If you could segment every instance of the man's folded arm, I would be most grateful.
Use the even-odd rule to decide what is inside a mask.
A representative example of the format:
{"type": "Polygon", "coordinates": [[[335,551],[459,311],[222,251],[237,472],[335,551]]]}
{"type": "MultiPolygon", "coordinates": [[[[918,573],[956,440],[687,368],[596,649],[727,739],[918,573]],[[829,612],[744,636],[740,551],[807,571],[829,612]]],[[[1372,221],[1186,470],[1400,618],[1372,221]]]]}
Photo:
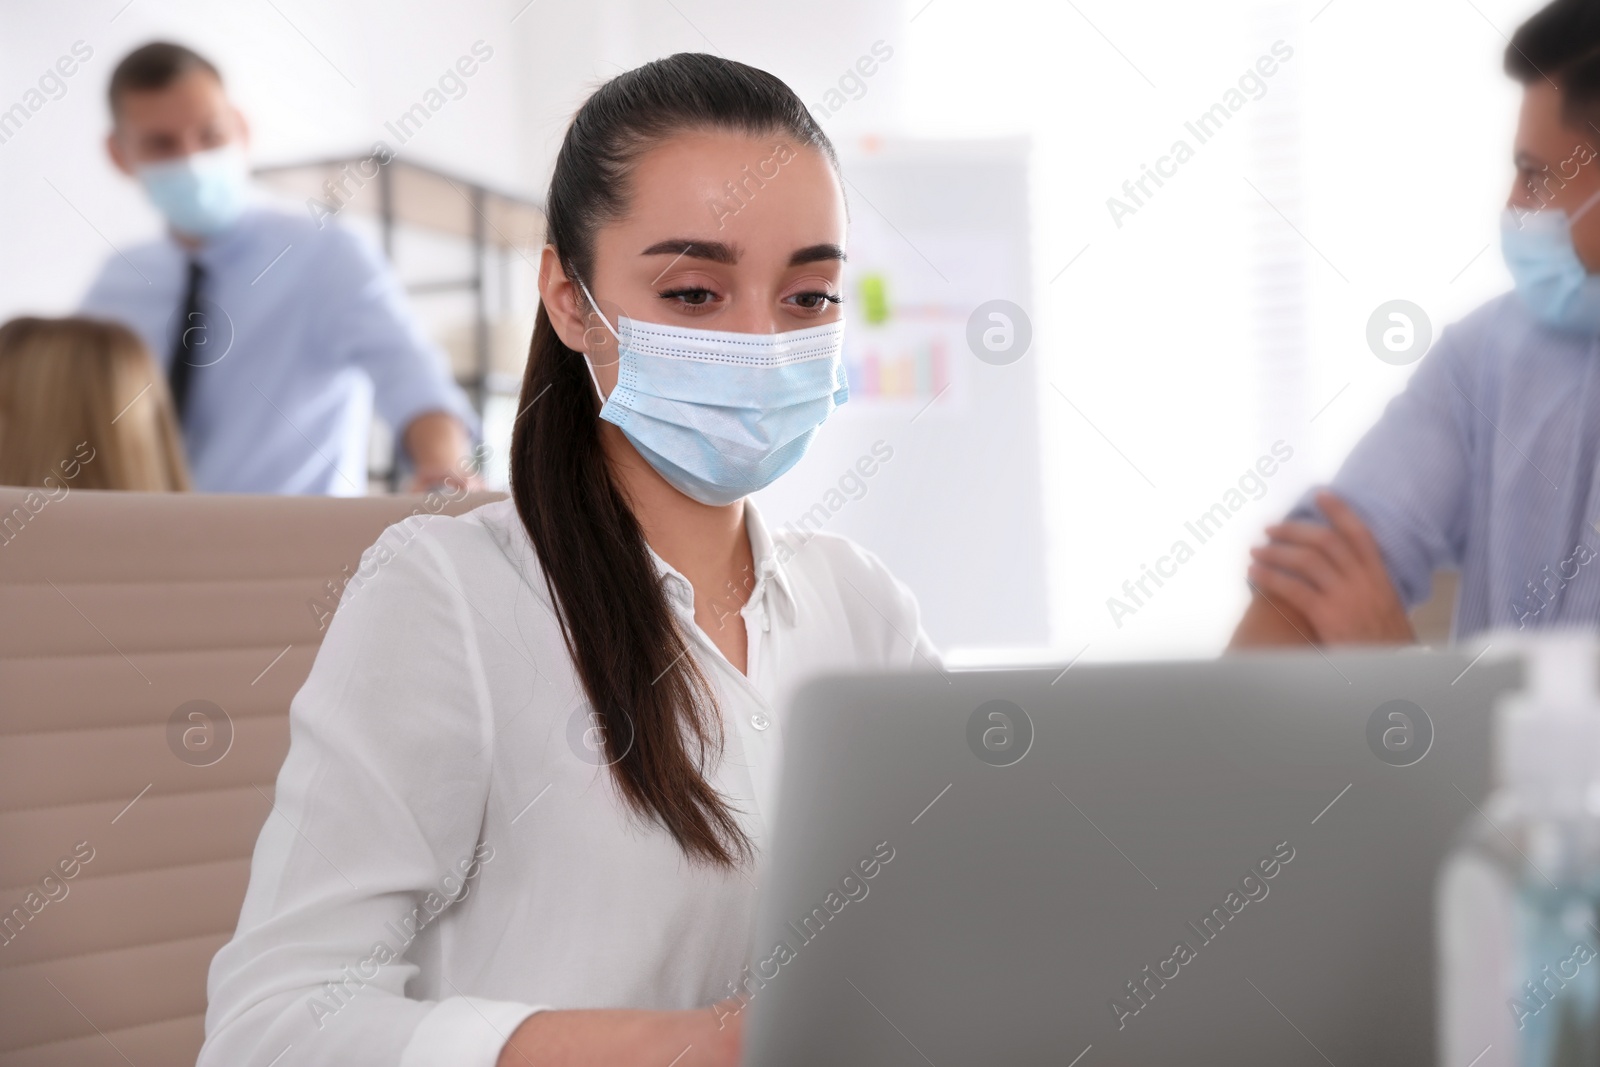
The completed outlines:
{"type": "MultiPolygon", "coordinates": [[[[1422,362],[1404,390],[1391,401],[1376,424],[1360,440],[1340,468],[1328,489],[1354,513],[1376,544],[1384,569],[1402,608],[1408,610],[1427,598],[1434,570],[1454,563],[1463,542],[1469,492],[1470,462],[1477,410],[1487,404],[1474,364],[1478,346],[1458,326],[1446,331],[1422,362]],[[1469,398],[1478,393],[1481,404],[1469,398]]],[[[1324,633],[1311,620],[1312,608],[1290,606],[1282,596],[1268,596],[1258,585],[1228,647],[1230,651],[1259,647],[1331,643],[1340,639],[1324,633]]],[[[1289,514],[1287,522],[1329,523],[1309,492],[1289,514]]],[[[1324,604],[1330,611],[1350,606],[1347,594],[1344,605],[1324,604]]]]}

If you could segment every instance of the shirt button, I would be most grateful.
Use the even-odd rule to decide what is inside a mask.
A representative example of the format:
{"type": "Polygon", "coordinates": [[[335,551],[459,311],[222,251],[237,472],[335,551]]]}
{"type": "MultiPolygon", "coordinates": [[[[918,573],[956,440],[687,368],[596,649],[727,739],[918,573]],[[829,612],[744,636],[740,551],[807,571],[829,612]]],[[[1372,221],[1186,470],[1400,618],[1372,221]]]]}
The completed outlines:
{"type": "Polygon", "coordinates": [[[764,731],[769,727],[771,720],[763,713],[758,711],[752,714],[750,721],[752,726],[759,731],[764,731]]]}

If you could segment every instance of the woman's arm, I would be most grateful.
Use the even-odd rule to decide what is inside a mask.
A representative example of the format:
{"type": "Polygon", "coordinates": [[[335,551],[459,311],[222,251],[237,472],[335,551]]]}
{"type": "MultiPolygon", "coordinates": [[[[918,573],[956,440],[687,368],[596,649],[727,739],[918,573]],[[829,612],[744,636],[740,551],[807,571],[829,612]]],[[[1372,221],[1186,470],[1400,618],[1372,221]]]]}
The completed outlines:
{"type": "Polygon", "coordinates": [[[738,1067],[743,1014],[735,1014],[734,1002],[728,1002],[725,1011],[710,1008],[685,1011],[582,1010],[539,1012],[529,1017],[516,1029],[500,1054],[496,1067],[594,1067],[604,1065],[654,1064],[663,1067],[738,1067]]]}
{"type": "Polygon", "coordinates": [[[407,997],[406,985],[419,972],[410,949],[415,937],[456,904],[463,882],[512,842],[479,839],[490,778],[493,725],[472,619],[451,559],[429,527],[452,520],[415,516],[385,531],[347,587],[307,680],[290,705],[290,744],[252,860],[249,885],[235,936],[213,959],[208,982],[207,1032],[198,1067],[265,1064],[289,1050],[284,1062],[307,1066],[493,1067],[507,1037],[538,1005],[464,995],[447,985],[437,1000],[407,997]]]}

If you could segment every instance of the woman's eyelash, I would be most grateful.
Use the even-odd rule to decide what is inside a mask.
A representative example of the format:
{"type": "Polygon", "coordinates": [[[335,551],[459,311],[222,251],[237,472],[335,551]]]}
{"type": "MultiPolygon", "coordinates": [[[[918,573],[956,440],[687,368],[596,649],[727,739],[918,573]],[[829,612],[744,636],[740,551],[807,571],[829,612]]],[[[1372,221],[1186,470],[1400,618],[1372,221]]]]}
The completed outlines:
{"type": "Polygon", "coordinates": [[[820,290],[796,293],[789,299],[795,301],[797,307],[809,312],[820,312],[829,305],[840,305],[843,300],[842,296],[820,290]]]}
{"type": "MultiPolygon", "coordinates": [[[[663,291],[658,293],[659,299],[679,299],[689,296],[702,296],[709,298],[716,296],[713,292],[703,287],[691,287],[663,291]]],[[[840,295],[821,291],[810,291],[795,294],[796,297],[820,299],[834,305],[842,304],[844,298],[840,295]]]]}
{"type": "Polygon", "coordinates": [[[714,295],[711,291],[703,287],[690,287],[664,291],[657,294],[660,299],[672,299],[686,296],[703,294],[708,297],[714,295]]]}

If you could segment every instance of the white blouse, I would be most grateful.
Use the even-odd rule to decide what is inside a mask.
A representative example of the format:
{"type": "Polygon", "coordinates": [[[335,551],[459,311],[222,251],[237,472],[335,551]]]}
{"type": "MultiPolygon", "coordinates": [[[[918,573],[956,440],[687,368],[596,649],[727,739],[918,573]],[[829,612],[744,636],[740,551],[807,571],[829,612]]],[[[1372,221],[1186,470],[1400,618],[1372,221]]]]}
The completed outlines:
{"type": "Polygon", "coordinates": [[[748,677],[735,669],[693,621],[693,590],[685,577],[652,552],[670,603],[721,708],[725,747],[707,778],[733,804],[758,851],[757,870],[730,872],[690,864],[669,834],[623,806],[560,632],[531,543],[509,498],[458,517],[416,516],[390,527],[363,557],[290,714],[291,743],[254,856],[239,926],[210,966],[205,1042],[197,1067],[321,1065],[492,1067],[509,1035],[533,1011],[550,1008],[692,1009],[725,997],[748,956],[755,892],[776,788],[787,700],[799,682],[819,672],[937,665],[913,596],[872,554],[833,534],[770,533],[751,503],[745,509],[757,576],[740,616],[748,636],[748,677]]]}

